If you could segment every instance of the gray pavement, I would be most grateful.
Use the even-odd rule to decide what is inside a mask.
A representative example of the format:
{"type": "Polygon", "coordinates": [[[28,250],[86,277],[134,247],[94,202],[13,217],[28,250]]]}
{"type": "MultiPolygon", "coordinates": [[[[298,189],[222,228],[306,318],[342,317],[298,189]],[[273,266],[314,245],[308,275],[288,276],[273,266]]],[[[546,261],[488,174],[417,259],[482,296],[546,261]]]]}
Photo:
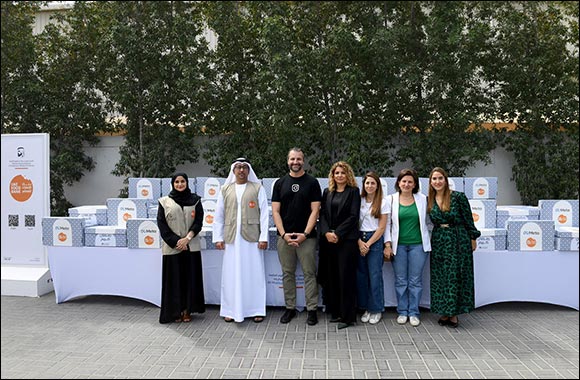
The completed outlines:
{"type": "Polygon", "coordinates": [[[395,308],[388,308],[381,322],[376,325],[358,323],[342,331],[323,314],[319,312],[320,324],[307,327],[305,311],[288,324],[279,324],[283,308],[269,308],[266,320],[258,325],[248,319],[242,324],[226,323],[219,317],[219,306],[209,306],[205,314],[195,315],[190,323],[159,325],[158,319],[159,308],[144,301],[115,296],[90,296],[59,304],[55,303],[54,292],[38,298],[1,296],[1,378],[279,378],[575,378],[579,378],[579,312],[572,309],[553,305],[532,303],[507,303],[484,306],[460,318],[460,326],[456,329],[438,326],[436,316],[423,309],[421,326],[415,328],[407,324],[401,327],[395,323],[395,308]]]}

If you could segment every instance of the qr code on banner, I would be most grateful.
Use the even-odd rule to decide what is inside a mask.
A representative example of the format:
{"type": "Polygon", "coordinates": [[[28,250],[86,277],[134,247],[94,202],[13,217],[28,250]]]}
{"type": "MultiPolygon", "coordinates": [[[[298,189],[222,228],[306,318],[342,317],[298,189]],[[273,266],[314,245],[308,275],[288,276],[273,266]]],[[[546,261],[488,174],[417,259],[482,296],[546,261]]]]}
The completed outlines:
{"type": "Polygon", "coordinates": [[[35,215],[25,215],[25,227],[35,227],[35,215]]]}
{"type": "Polygon", "coordinates": [[[8,226],[11,227],[17,227],[19,224],[19,217],[20,216],[11,214],[12,215],[8,215],[8,226]]]}

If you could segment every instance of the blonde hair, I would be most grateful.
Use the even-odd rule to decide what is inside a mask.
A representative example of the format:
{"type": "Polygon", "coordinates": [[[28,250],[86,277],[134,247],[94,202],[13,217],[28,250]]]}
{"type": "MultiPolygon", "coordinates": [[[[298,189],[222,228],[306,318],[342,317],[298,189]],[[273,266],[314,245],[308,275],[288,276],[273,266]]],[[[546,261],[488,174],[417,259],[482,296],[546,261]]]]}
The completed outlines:
{"type": "Polygon", "coordinates": [[[367,178],[371,178],[375,180],[377,184],[377,187],[371,207],[371,215],[376,218],[380,218],[381,214],[381,210],[383,194],[382,186],[380,180],[380,179],[376,173],[371,171],[366,174],[363,179],[363,183],[361,193],[361,198],[365,198],[368,194],[364,185],[367,179],[367,178]]]}
{"type": "Polygon", "coordinates": [[[328,188],[330,192],[336,191],[336,183],[333,176],[335,171],[338,167],[342,168],[346,172],[347,180],[347,185],[349,186],[358,188],[354,173],[350,165],[343,161],[337,161],[331,168],[329,174],[329,186],[328,188]]]}
{"type": "Polygon", "coordinates": [[[431,170],[429,177],[429,181],[428,204],[428,212],[431,211],[435,203],[435,199],[437,191],[432,187],[431,181],[433,175],[437,172],[443,175],[445,179],[445,185],[443,189],[443,196],[442,203],[440,206],[441,211],[447,212],[450,211],[451,199],[451,191],[449,185],[448,175],[446,171],[440,167],[436,167],[431,170]]]}

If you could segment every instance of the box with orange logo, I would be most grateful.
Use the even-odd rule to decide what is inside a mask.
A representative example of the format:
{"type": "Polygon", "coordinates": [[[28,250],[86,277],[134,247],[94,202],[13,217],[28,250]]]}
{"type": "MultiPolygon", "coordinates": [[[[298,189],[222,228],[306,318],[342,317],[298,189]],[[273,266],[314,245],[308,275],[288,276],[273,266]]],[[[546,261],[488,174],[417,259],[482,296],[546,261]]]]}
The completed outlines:
{"type": "Polygon", "coordinates": [[[107,225],[112,226],[119,226],[125,229],[127,220],[134,218],[147,218],[148,214],[147,207],[148,203],[148,199],[130,198],[110,198],[106,200],[107,206],[107,225]]]}
{"type": "MultiPolygon", "coordinates": [[[[166,196],[170,193],[172,189],[171,178],[162,178],[161,181],[161,196],[166,196]]],[[[202,193],[201,195],[197,190],[197,184],[196,178],[188,178],[188,186],[193,194],[194,193],[195,193],[202,197],[202,193]]]]}
{"type": "Polygon", "coordinates": [[[477,246],[476,250],[482,250],[493,251],[506,250],[507,246],[507,230],[504,228],[480,228],[481,236],[477,240],[477,246]]]}
{"type": "Polygon", "coordinates": [[[506,228],[506,222],[509,220],[540,220],[540,211],[539,207],[531,206],[525,206],[516,205],[512,206],[497,206],[496,211],[496,228],[506,228]]]}
{"type": "Polygon", "coordinates": [[[506,222],[507,230],[507,251],[553,251],[555,242],[555,225],[554,221],[548,220],[512,220],[506,222]]]}
{"type": "Polygon", "coordinates": [[[471,209],[474,222],[477,229],[488,228],[496,228],[496,199],[469,199],[471,209]]]}
{"type": "Polygon", "coordinates": [[[497,177],[465,177],[464,180],[464,192],[469,199],[497,199],[497,192],[498,188],[497,177]]]}
{"type": "Polygon", "coordinates": [[[80,217],[43,217],[41,222],[42,224],[42,237],[43,245],[52,246],[59,246],[80,247],[84,246],[84,239],[85,219],[80,217]]]}
{"type": "Polygon", "coordinates": [[[215,215],[217,205],[215,200],[204,200],[206,199],[202,200],[202,205],[204,212],[203,229],[212,231],[213,229],[213,223],[215,215]]]}
{"type": "Polygon", "coordinates": [[[567,251],[579,251],[579,227],[556,227],[556,233],[555,242],[556,250],[567,251]]]}
{"type": "Polygon", "coordinates": [[[222,186],[225,182],[226,178],[216,177],[197,177],[196,182],[197,190],[197,194],[201,196],[204,200],[205,199],[217,200],[218,194],[222,186]]]}
{"type": "Polygon", "coordinates": [[[547,220],[551,220],[555,221],[557,227],[579,227],[579,200],[538,200],[538,206],[540,209],[540,219],[547,220]]]}
{"type": "Polygon", "coordinates": [[[126,228],[119,226],[94,226],[85,228],[85,246],[94,247],[127,247],[127,239],[126,228]]]}
{"type": "Polygon", "coordinates": [[[85,227],[97,225],[107,225],[107,205],[91,205],[87,206],[80,206],[67,209],[70,217],[81,217],[85,219],[85,227]]]}
{"type": "Polygon", "coordinates": [[[161,248],[161,239],[156,219],[150,218],[134,218],[127,221],[126,227],[127,239],[127,248],[161,248]]]}
{"type": "Polygon", "coordinates": [[[129,182],[128,191],[129,198],[152,199],[157,200],[161,195],[161,179],[157,178],[129,178],[129,182]]]}

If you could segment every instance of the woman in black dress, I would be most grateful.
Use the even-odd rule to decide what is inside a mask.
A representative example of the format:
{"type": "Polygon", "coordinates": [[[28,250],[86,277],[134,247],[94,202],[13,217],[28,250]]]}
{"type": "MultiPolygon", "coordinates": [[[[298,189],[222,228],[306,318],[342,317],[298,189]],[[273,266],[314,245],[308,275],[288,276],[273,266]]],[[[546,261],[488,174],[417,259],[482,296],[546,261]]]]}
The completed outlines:
{"type": "Polygon", "coordinates": [[[184,173],[176,173],[172,178],[172,191],[166,196],[159,199],[157,222],[162,240],[163,265],[162,270],[162,288],[161,307],[159,323],[178,322],[191,322],[191,312],[204,313],[205,306],[199,234],[202,228],[204,214],[201,199],[197,194],[192,193],[188,185],[188,176],[184,173]]]}

